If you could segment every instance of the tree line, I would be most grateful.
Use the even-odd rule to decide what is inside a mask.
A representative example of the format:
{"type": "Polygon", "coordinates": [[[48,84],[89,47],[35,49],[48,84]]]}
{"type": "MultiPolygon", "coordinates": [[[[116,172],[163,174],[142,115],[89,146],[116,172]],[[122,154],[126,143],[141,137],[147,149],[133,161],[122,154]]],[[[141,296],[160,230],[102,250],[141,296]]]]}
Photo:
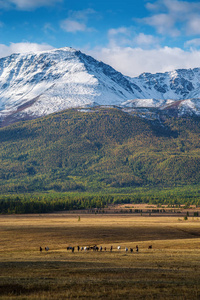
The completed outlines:
{"type": "Polygon", "coordinates": [[[183,191],[177,190],[175,191],[148,191],[150,192],[141,191],[135,194],[125,195],[115,194],[111,195],[89,194],[70,194],[60,193],[38,194],[26,194],[4,195],[0,195],[0,214],[20,214],[43,213],[49,213],[59,211],[86,210],[99,209],[104,209],[110,205],[121,204],[137,204],[144,203],[149,204],[176,206],[185,204],[186,208],[193,204],[200,207],[200,196],[197,190],[185,192],[183,191]]]}

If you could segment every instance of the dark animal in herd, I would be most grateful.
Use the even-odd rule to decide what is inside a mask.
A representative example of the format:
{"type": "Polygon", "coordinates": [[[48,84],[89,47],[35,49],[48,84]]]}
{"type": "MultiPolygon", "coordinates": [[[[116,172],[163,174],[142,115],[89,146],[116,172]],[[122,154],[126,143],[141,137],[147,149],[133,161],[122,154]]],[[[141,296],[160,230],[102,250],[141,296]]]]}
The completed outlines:
{"type": "Polygon", "coordinates": [[[72,250],[72,248],[73,247],[69,246],[68,245],[67,250],[72,250]]]}
{"type": "MultiPolygon", "coordinates": [[[[49,247],[45,247],[45,251],[48,251],[49,249],[49,247]]],[[[43,250],[41,246],[40,247],[39,251],[40,250],[41,253],[43,250]]]]}

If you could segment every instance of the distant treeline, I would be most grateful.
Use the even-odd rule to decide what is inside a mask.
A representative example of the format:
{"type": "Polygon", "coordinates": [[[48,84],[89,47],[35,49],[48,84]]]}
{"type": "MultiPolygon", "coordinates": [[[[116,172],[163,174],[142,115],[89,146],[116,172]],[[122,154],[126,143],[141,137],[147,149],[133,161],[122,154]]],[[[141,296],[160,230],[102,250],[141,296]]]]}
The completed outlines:
{"type": "Polygon", "coordinates": [[[0,214],[18,214],[41,213],[48,213],[58,211],[67,211],[84,209],[91,210],[95,208],[100,209],[106,208],[110,205],[121,204],[130,204],[128,203],[136,204],[143,203],[161,205],[169,205],[174,206],[183,205],[188,206],[192,205],[200,206],[200,196],[198,187],[192,190],[184,188],[180,189],[161,191],[141,191],[137,193],[128,195],[116,194],[115,195],[83,194],[52,193],[46,194],[26,194],[4,195],[0,195],[0,214]]]}

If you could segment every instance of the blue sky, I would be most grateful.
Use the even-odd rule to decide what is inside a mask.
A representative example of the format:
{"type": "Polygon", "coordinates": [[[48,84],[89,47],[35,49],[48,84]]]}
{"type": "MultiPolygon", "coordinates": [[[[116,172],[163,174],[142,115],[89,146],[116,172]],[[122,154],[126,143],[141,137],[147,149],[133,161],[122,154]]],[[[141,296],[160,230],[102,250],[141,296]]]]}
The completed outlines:
{"type": "Polygon", "coordinates": [[[143,72],[162,72],[179,68],[200,67],[200,1],[195,0],[189,1],[167,0],[125,0],[121,1],[107,0],[86,0],[82,1],[70,0],[0,0],[0,57],[6,56],[14,52],[22,52],[42,50],[69,46],[80,50],[95,57],[109,64],[126,75],[135,76],[143,72]]]}

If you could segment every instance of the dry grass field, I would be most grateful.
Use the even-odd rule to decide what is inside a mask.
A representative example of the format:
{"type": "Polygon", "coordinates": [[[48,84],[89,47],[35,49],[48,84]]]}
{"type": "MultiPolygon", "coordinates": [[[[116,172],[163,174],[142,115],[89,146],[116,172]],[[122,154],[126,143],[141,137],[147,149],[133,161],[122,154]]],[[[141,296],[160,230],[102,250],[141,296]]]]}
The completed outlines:
{"type": "Polygon", "coordinates": [[[200,299],[200,220],[191,217],[186,221],[181,218],[164,216],[150,217],[127,215],[80,215],[80,221],[78,214],[61,214],[33,215],[24,215],[0,216],[0,299],[106,299],[200,299]],[[95,245],[107,247],[107,251],[77,251],[77,246],[88,246],[95,245]],[[67,246],[75,246],[75,252],[65,250],[67,246]],[[124,247],[133,248],[134,252],[125,252],[124,247]],[[45,246],[50,247],[48,252],[44,251],[45,246]],[[117,250],[117,245],[121,245],[121,251],[117,250]],[[42,252],[38,251],[40,246],[44,248],[42,252]],[[137,244],[140,252],[135,251],[137,244]],[[109,251],[111,244],[114,251],[109,251]],[[152,249],[148,249],[148,245],[152,245],[152,249]]]}

